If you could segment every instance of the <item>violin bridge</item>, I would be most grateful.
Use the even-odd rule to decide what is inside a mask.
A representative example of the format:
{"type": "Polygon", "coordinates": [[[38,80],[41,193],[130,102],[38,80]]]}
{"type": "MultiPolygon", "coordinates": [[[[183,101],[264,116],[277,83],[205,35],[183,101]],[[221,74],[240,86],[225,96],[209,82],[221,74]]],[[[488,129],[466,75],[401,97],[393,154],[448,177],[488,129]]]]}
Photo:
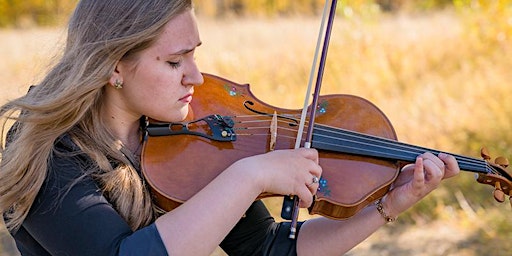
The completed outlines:
{"type": "Polygon", "coordinates": [[[274,112],[270,126],[270,136],[269,151],[273,151],[275,148],[275,146],[277,138],[277,114],[275,110],[274,112]]]}

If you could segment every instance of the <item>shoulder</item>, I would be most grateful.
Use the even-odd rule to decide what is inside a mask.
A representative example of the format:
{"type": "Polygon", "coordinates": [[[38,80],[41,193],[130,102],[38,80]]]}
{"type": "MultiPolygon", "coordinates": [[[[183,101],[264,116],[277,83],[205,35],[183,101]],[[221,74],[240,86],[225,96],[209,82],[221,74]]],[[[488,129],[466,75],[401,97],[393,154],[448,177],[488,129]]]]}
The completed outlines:
{"type": "Polygon", "coordinates": [[[76,145],[68,134],[64,134],[57,138],[54,144],[54,149],[48,161],[48,179],[67,179],[71,180],[76,179],[86,174],[89,170],[95,166],[91,158],[80,149],[78,145],[76,145]]]}

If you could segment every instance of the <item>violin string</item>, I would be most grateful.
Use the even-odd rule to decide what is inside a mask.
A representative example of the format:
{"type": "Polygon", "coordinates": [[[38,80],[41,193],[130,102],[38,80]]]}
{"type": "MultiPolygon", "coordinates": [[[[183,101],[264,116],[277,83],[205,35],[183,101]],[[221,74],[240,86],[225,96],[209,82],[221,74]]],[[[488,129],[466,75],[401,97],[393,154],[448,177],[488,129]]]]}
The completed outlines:
{"type": "MultiPolygon", "coordinates": [[[[405,144],[394,140],[373,136],[352,131],[349,131],[325,125],[316,125],[315,129],[318,131],[327,132],[332,135],[326,135],[315,133],[314,136],[324,136],[333,143],[329,143],[335,146],[343,142],[354,142],[359,143],[363,146],[369,146],[386,150],[393,149],[401,152],[410,154],[410,153],[418,155],[427,151],[432,151],[431,149],[405,144]],[[351,139],[340,139],[340,135],[348,136],[351,139]],[[374,144],[379,142],[380,146],[374,144]]],[[[452,154],[456,157],[458,161],[479,170],[485,169],[485,173],[500,173],[490,166],[486,161],[465,156],[452,154]]],[[[249,118],[249,120],[239,121],[237,122],[241,124],[263,122],[270,123],[270,119],[265,115],[248,115],[244,116],[237,116],[236,118],[242,118],[246,119],[249,118]],[[252,119],[256,116],[256,119],[252,119]],[[261,119],[262,116],[264,120],[261,119]]],[[[247,127],[244,129],[264,129],[268,132],[259,135],[269,135],[268,130],[269,126],[263,126],[261,127],[247,127]]],[[[286,128],[281,125],[278,125],[278,130],[296,131],[291,128],[286,128]]],[[[291,138],[291,136],[283,136],[278,131],[278,137],[282,137],[291,138]]],[[[285,121],[278,121],[282,124],[285,123],[289,124],[291,122],[285,121]]],[[[289,119],[294,115],[288,115],[289,119]]]]}
{"type": "MultiPolygon", "coordinates": [[[[399,149],[396,145],[400,146],[402,151],[406,153],[420,154],[427,151],[433,151],[430,149],[406,144],[393,140],[346,130],[330,126],[317,124],[317,130],[322,130],[322,127],[330,129],[335,131],[334,133],[339,133],[345,135],[348,131],[351,135],[356,134],[356,140],[348,140],[351,142],[356,142],[362,138],[366,138],[369,139],[369,143],[380,142],[388,143],[388,146],[383,149],[399,149]]],[[[478,170],[485,169],[485,173],[491,173],[501,175],[502,172],[492,166],[485,160],[468,157],[462,155],[450,154],[455,156],[459,162],[466,164],[478,170]],[[486,167],[482,169],[482,165],[486,167]]],[[[242,115],[234,117],[236,119],[245,119],[237,122],[241,124],[265,122],[270,124],[270,115],[263,115],[260,114],[256,115],[242,115]]],[[[282,131],[284,130],[290,132],[296,132],[295,124],[289,121],[279,120],[278,130],[282,131]]],[[[255,135],[268,136],[268,126],[258,127],[266,130],[264,133],[258,133],[244,134],[247,135],[255,135]]],[[[284,116],[292,121],[299,115],[288,114],[284,116]]],[[[288,136],[278,133],[278,137],[290,139],[296,136],[288,136]]],[[[334,141],[339,140],[339,134],[335,136],[329,136],[329,139],[334,141]]],[[[247,127],[243,129],[251,129],[254,127],[247,127]]],[[[438,154],[441,151],[437,151],[438,154]]]]}
{"type": "MultiPolygon", "coordinates": [[[[384,149],[396,149],[408,153],[420,153],[428,151],[437,151],[431,149],[410,145],[393,140],[389,139],[351,131],[345,130],[339,130],[329,129],[320,127],[316,129],[325,133],[318,133],[317,136],[326,136],[330,140],[334,142],[339,139],[342,135],[349,138],[341,141],[360,142],[364,145],[375,145],[384,149]],[[329,135],[325,135],[326,132],[329,135]]],[[[465,156],[458,156],[470,162],[476,162],[480,163],[482,161],[478,160],[464,157],[465,156]]]]}
{"type": "MultiPolygon", "coordinates": [[[[396,148],[407,149],[411,151],[405,151],[415,153],[419,152],[434,151],[440,152],[440,151],[412,145],[404,143],[394,140],[382,137],[374,136],[353,131],[351,131],[323,125],[317,127],[317,130],[327,132],[331,134],[337,135],[338,136],[329,135],[328,137],[335,140],[337,138],[341,135],[348,136],[357,139],[353,141],[364,140],[370,143],[380,142],[383,144],[388,146],[388,149],[392,149],[396,148]]],[[[464,156],[452,154],[453,155],[471,162],[480,163],[482,160],[464,156]]]]}
{"type": "MultiPolygon", "coordinates": [[[[383,151],[376,151],[377,149],[386,150],[394,150],[400,153],[419,155],[420,154],[429,151],[435,153],[440,153],[440,151],[429,149],[427,148],[410,145],[393,140],[369,135],[345,130],[331,130],[323,128],[316,128],[323,133],[315,134],[316,136],[325,137],[329,140],[328,144],[339,145],[344,142],[357,143],[361,147],[372,148],[366,151],[381,152],[383,151]],[[328,135],[323,134],[328,132],[328,135]]],[[[469,170],[481,170],[479,171],[487,170],[485,167],[486,162],[483,160],[472,158],[460,155],[451,154],[456,157],[459,163],[466,165],[472,169],[469,170]]]]}
{"type": "MultiPolygon", "coordinates": [[[[386,139],[378,137],[372,137],[365,134],[358,133],[356,132],[350,131],[357,140],[349,140],[357,142],[357,141],[365,137],[369,142],[367,143],[382,142],[387,142],[389,148],[384,148],[386,149],[395,148],[397,143],[400,143],[391,139],[388,143],[386,139]],[[394,147],[390,147],[389,145],[394,146],[394,147]]],[[[337,140],[339,140],[340,134],[347,135],[344,130],[340,129],[337,131],[329,130],[329,132],[333,133],[337,136],[328,136],[329,139],[334,142],[337,140]]],[[[406,148],[412,149],[411,153],[418,153],[418,147],[409,146],[404,143],[403,148],[408,149],[406,148]]],[[[284,130],[295,131],[290,128],[285,128],[281,126],[277,126],[279,130],[284,130]]],[[[250,122],[270,122],[270,120],[263,120],[253,120],[250,122]]],[[[324,125],[320,125],[317,127],[329,127],[324,125]]],[[[430,151],[430,149],[421,149],[425,151],[430,151]]],[[[476,159],[468,159],[470,162],[476,159]]],[[[244,123],[248,121],[242,121],[239,123],[244,123]]],[[[315,128],[318,130],[322,130],[322,128],[315,128]]],[[[331,127],[331,129],[339,129],[337,128],[331,127]]],[[[260,127],[266,129],[269,127],[260,127]]],[[[481,161],[476,160],[478,164],[481,161]]],[[[333,145],[337,145],[335,142],[333,145]]],[[[318,134],[314,134],[318,136],[318,134]]],[[[284,121],[280,122],[283,123],[284,121]]]]}
{"type": "MultiPolygon", "coordinates": [[[[382,142],[388,147],[384,147],[384,149],[396,149],[397,145],[401,146],[401,150],[405,150],[409,149],[409,151],[403,151],[410,153],[421,153],[427,151],[432,151],[431,149],[423,148],[415,146],[404,144],[394,140],[384,138],[356,132],[352,131],[345,130],[338,128],[325,125],[317,125],[316,130],[321,131],[328,132],[335,135],[325,136],[327,135],[314,134],[317,136],[323,136],[334,142],[338,141],[338,140],[342,141],[359,142],[357,141],[367,140],[366,145],[372,145],[376,142],[382,142]],[[340,140],[340,135],[343,135],[355,138],[355,140],[340,140]]],[[[242,121],[237,122],[241,124],[251,122],[263,122],[270,123],[270,119],[266,120],[256,119],[258,120],[242,121]]],[[[471,162],[481,163],[481,160],[470,158],[463,156],[459,156],[459,158],[464,159],[471,162]]],[[[284,130],[295,131],[294,129],[278,126],[278,130],[284,130]]],[[[248,115],[242,117],[249,117],[253,118],[254,116],[263,117],[267,117],[264,115],[248,115]]],[[[267,126],[257,128],[268,129],[267,126]]],[[[244,129],[252,129],[255,127],[247,127],[244,129]]],[[[284,121],[279,121],[279,123],[289,123],[284,121]]],[[[332,143],[332,145],[338,145],[338,143],[332,143]]],[[[365,143],[361,144],[365,145],[365,143]]]]}

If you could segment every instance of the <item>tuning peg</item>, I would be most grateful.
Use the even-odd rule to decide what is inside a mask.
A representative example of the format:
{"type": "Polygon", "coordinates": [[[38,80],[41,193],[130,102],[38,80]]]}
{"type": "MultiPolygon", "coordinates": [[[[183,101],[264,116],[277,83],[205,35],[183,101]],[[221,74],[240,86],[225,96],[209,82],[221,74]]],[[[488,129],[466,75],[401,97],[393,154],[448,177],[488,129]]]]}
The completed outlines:
{"type": "Polygon", "coordinates": [[[495,189],[493,193],[493,195],[496,201],[503,203],[505,200],[505,194],[502,189],[501,186],[500,182],[496,182],[495,185],[495,189]]]}
{"type": "Polygon", "coordinates": [[[485,160],[490,160],[491,158],[491,157],[487,148],[486,147],[482,147],[481,150],[481,157],[485,160]]]}
{"type": "Polygon", "coordinates": [[[506,158],[502,156],[495,158],[495,164],[499,165],[505,168],[508,167],[509,163],[509,160],[506,158]]]}
{"type": "MultiPolygon", "coordinates": [[[[497,202],[502,203],[505,201],[505,195],[503,191],[496,189],[493,194],[494,197],[497,202]]],[[[512,202],[511,203],[512,205],[512,202]]]]}

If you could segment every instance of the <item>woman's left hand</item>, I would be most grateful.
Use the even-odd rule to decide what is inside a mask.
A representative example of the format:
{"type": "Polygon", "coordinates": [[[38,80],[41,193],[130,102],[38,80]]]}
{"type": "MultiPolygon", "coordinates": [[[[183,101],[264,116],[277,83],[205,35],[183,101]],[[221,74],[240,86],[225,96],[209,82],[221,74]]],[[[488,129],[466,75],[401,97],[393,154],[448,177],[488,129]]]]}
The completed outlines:
{"type": "Polygon", "coordinates": [[[394,217],[408,209],[432,191],[438,187],[442,179],[450,178],[458,174],[460,170],[455,157],[441,152],[438,156],[428,152],[417,157],[415,164],[408,165],[403,168],[397,179],[393,184],[393,188],[386,196],[383,203],[387,214],[394,217]]]}

